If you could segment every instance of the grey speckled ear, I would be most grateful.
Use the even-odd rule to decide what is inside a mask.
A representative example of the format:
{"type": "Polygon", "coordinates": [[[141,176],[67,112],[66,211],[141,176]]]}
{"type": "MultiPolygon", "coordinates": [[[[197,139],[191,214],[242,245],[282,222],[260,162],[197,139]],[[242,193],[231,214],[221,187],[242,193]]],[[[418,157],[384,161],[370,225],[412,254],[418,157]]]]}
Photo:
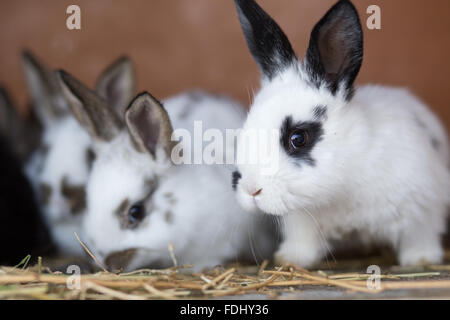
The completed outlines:
{"type": "Polygon", "coordinates": [[[98,94],[88,88],[72,76],[64,71],[60,70],[57,73],[60,80],[64,95],[68,102],[72,112],[81,125],[81,126],[85,128],[94,139],[101,141],[110,141],[120,132],[123,126],[123,123],[118,116],[107,103],[105,100],[98,96],[98,94]]]}
{"type": "Polygon", "coordinates": [[[153,157],[156,157],[156,152],[159,147],[163,149],[169,158],[172,147],[171,137],[173,130],[168,114],[160,102],[147,92],[144,92],[135,98],[125,113],[125,121],[132,138],[138,151],[150,153],[153,157]]]}
{"type": "Polygon", "coordinates": [[[126,57],[121,57],[110,65],[100,76],[96,85],[96,91],[101,97],[105,99],[112,108],[117,111],[118,115],[122,118],[129,104],[135,95],[136,87],[135,71],[131,60],[126,57]]]}
{"type": "Polygon", "coordinates": [[[22,62],[26,81],[31,97],[33,107],[40,121],[45,125],[47,125],[56,120],[68,112],[67,104],[63,97],[60,85],[52,70],[49,69],[32,54],[28,51],[24,51],[22,54],[22,62]]]}

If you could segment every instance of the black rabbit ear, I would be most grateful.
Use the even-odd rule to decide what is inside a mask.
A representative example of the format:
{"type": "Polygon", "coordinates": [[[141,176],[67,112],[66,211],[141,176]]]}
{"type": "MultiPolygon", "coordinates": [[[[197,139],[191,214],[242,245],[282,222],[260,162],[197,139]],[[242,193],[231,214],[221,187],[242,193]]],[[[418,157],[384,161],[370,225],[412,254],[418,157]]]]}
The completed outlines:
{"type": "Polygon", "coordinates": [[[264,77],[271,79],[279,73],[297,61],[297,58],[286,35],[273,19],[253,0],[235,0],[239,18],[248,46],[254,58],[258,64],[264,77]]]}
{"type": "Polygon", "coordinates": [[[318,87],[325,83],[333,94],[334,94],[343,88],[346,99],[350,99],[353,92],[353,84],[362,64],[363,52],[363,35],[361,26],[357,11],[353,4],[347,0],[341,0],[331,8],[321,20],[317,23],[312,32],[308,49],[306,55],[306,69],[313,83],[318,87]]]}

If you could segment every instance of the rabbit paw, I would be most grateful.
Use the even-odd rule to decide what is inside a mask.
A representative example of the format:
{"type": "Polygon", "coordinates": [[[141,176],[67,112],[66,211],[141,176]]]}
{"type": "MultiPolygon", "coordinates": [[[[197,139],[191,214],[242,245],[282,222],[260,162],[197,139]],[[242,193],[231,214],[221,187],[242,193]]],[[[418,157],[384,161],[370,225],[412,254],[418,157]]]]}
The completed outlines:
{"type": "Polygon", "coordinates": [[[280,249],[276,252],[275,257],[275,261],[276,265],[293,264],[303,268],[308,268],[312,266],[318,262],[321,258],[320,251],[315,248],[310,247],[302,246],[297,243],[293,243],[286,242],[281,245],[280,249]]]}
{"type": "Polygon", "coordinates": [[[417,265],[421,265],[440,264],[443,259],[443,251],[441,247],[437,246],[427,248],[423,247],[418,248],[414,247],[406,248],[400,252],[398,257],[400,265],[405,266],[417,265]]]}

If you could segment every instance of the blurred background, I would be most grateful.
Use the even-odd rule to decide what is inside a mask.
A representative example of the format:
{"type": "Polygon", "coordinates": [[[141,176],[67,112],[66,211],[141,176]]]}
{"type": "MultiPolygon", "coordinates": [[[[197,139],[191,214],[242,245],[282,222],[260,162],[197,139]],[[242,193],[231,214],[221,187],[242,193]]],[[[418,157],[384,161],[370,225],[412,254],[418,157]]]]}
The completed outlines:
{"type": "MultiPolygon", "coordinates": [[[[201,88],[230,95],[248,105],[251,92],[259,87],[259,72],[248,51],[240,27],[232,0],[39,0],[0,0],[0,84],[8,88],[22,111],[26,112],[27,95],[20,60],[21,49],[28,48],[51,67],[65,69],[93,87],[96,78],[105,67],[119,56],[126,54],[136,62],[139,90],[147,90],[161,98],[192,88],[201,88]],[[67,30],[66,25],[66,7],[75,3],[81,7],[81,30],[67,30]]],[[[364,27],[365,39],[365,56],[363,66],[357,82],[361,84],[374,83],[408,87],[430,105],[450,130],[450,76],[450,65],[448,61],[450,48],[450,0],[435,0],[426,2],[419,0],[355,0],[364,27]],[[365,9],[374,3],[381,7],[381,30],[368,30],[365,26],[368,15],[365,9]]],[[[274,17],[288,35],[299,57],[303,56],[307,46],[311,29],[336,0],[259,0],[260,5],[274,17]]]]}

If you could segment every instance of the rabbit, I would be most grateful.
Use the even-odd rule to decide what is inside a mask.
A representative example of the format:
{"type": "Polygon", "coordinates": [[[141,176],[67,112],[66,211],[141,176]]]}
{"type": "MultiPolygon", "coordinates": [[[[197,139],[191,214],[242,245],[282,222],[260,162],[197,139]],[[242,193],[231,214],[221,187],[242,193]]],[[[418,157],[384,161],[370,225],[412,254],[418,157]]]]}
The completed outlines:
{"type": "Polygon", "coordinates": [[[239,203],[248,211],[280,216],[284,221],[284,239],[275,255],[276,263],[289,262],[305,268],[312,267],[333,250],[333,246],[340,243],[345,235],[355,231],[359,234],[361,245],[369,243],[387,245],[393,248],[400,265],[413,265],[443,262],[441,236],[445,231],[445,221],[450,199],[449,148],[445,128],[425,104],[406,89],[372,85],[357,87],[354,82],[362,64],[363,52],[363,34],[357,10],[351,2],[343,0],[336,3],[313,28],[305,57],[302,61],[298,60],[287,37],[273,19],[254,0],[235,0],[239,19],[249,48],[262,74],[261,88],[256,94],[243,128],[244,132],[259,130],[275,132],[273,139],[265,139],[258,147],[272,150],[268,159],[262,159],[258,152],[256,161],[247,161],[242,155],[247,152],[250,144],[239,138],[237,149],[238,164],[234,177],[234,185],[239,203]]]}
{"type": "MultiPolygon", "coordinates": [[[[26,171],[33,183],[46,221],[60,254],[66,256],[84,256],[84,250],[74,237],[74,232],[80,233],[81,219],[85,209],[85,187],[95,155],[92,149],[90,136],[79,125],[70,111],[55,73],[40,62],[27,50],[23,55],[23,64],[27,82],[32,99],[32,107],[41,123],[43,128],[40,147],[33,153],[26,166],[26,171]]],[[[134,68],[131,61],[125,56],[116,61],[101,74],[97,82],[96,89],[99,95],[108,100],[118,113],[122,112],[134,96],[135,84],[134,68]]]]}
{"type": "Polygon", "coordinates": [[[15,138],[25,138],[22,129],[22,122],[5,89],[0,88],[0,213],[0,245],[1,249],[0,258],[0,265],[16,265],[28,255],[32,256],[33,262],[38,255],[50,254],[53,250],[53,246],[44,222],[42,218],[31,186],[23,171],[21,157],[27,153],[26,142],[15,138]]]}
{"type": "Polygon", "coordinates": [[[11,146],[13,152],[23,165],[25,164],[32,154],[39,146],[39,139],[42,132],[42,128],[33,111],[29,112],[25,115],[21,115],[11,100],[10,96],[4,88],[0,88],[1,109],[0,110],[0,130],[6,140],[11,146]]]}
{"type": "Polygon", "coordinates": [[[270,222],[259,216],[249,216],[241,209],[228,186],[231,168],[220,164],[195,164],[179,163],[174,150],[184,145],[180,153],[190,152],[190,140],[175,136],[178,129],[192,133],[195,127],[194,120],[201,121],[204,129],[214,128],[223,132],[227,129],[240,128],[245,117],[244,109],[237,103],[228,98],[214,96],[200,91],[183,93],[165,100],[164,106],[148,92],[140,93],[129,106],[122,117],[118,117],[107,103],[66,72],[60,70],[60,77],[66,98],[81,124],[90,134],[94,142],[94,149],[97,156],[92,168],[87,187],[87,212],[83,219],[84,242],[107,269],[129,271],[145,267],[162,268],[174,266],[168,247],[172,243],[174,255],[178,265],[194,264],[194,270],[200,270],[237,259],[241,261],[259,259],[270,256],[276,243],[267,236],[269,232],[261,232],[270,222]],[[258,247],[252,247],[252,241],[259,243],[258,247]]]}

